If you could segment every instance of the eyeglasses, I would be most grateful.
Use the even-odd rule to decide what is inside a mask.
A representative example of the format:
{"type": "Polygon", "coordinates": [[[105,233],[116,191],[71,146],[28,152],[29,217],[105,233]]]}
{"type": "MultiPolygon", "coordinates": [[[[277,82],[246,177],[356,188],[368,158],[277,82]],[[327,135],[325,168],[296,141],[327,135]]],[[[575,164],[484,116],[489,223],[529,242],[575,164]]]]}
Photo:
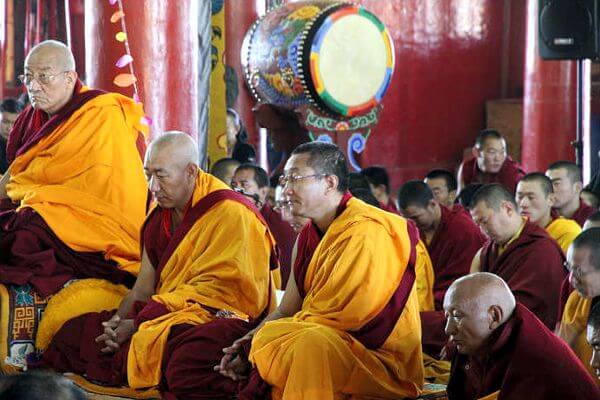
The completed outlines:
{"type": "Polygon", "coordinates": [[[33,80],[37,80],[39,84],[46,85],[50,83],[55,77],[69,71],[62,71],[55,74],[45,74],[47,73],[31,74],[29,73],[20,75],[16,78],[23,84],[27,86],[33,82],[33,80]]]}
{"type": "Polygon", "coordinates": [[[283,187],[289,184],[289,185],[293,185],[297,182],[305,179],[312,178],[319,178],[327,176],[327,174],[326,174],[320,173],[322,174],[315,174],[302,176],[300,175],[282,175],[279,179],[279,184],[283,187]]]}

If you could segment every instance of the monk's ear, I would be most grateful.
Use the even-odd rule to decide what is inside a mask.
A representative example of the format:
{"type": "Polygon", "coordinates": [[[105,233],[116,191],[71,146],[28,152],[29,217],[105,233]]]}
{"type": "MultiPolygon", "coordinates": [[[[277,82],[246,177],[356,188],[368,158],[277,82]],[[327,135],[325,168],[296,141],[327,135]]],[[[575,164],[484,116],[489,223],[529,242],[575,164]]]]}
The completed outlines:
{"type": "Polygon", "coordinates": [[[548,204],[549,202],[550,207],[553,207],[556,201],[556,195],[554,193],[550,193],[547,198],[548,204]]]}
{"type": "Polygon", "coordinates": [[[188,164],[185,169],[187,176],[195,180],[196,176],[198,172],[198,166],[192,163],[188,163],[188,164]]]}
{"type": "Polygon", "coordinates": [[[480,149],[475,146],[473,146],[472,149],[472,153],[475,158],[479,158],[481,154],[481,153],[480,149]]]}
{"type": "Polygon", "coordinates": [[[574,184],[574,188],[576,193],[581,193],[583,186],[582,182],[575,182],[574,184]]]}
{"type": "Polygon", "coordinates": [[[67,71],[66,74],[66,79],[68,84],[70,85],[75,83],[78,77],[77,72],[75,71],[67,71]]]}
{"type": "Polygon", "coordinates": [[[497,305],[492,305],[488,310],[489,324],[489,328],[490,330],[494,330],[499,326],[500,326],[503,320],[503,311],[501,307],[497,305]]]}
{"type": "Polygon", "coordinates": [[[337,190],[338,185],[339,187],[339,180],[337,176],[335,175],[327,175],[323,178],[327,184],[327,191],[334,190],[338,191],[337,190]]]}
{"type": "Polygon", "coordinates": [[[456,190],[452,190],[450,191],[449,192],[448,197],[450,201],[450,203],[454,203],[456,199],[457,195],[456,190]]]}

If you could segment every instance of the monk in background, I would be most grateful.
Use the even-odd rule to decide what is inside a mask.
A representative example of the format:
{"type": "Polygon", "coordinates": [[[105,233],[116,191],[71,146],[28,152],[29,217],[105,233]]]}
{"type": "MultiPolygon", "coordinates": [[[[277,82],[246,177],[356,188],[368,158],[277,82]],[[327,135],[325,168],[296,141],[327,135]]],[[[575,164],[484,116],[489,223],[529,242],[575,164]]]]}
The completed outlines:
{"type": "Polygon", "coordinates": [[[269,179],[265,170],[260,167],[253,164],[242,164],[236,170],[231,181],[231,185],[233,189],[250,198],[254,203],[267,223],[276,241],[279,254],[280,267],[282,282],[278,287],[285,288],[291,269],[291,259],[293,246],[297,236],[290,224],[284,220],[280,212],[276,211],[266,200],[269,189],[269,179]]]}
{"type": "Polygon", "coordinates": [[[554,329],[556,324],[561,286],[567,272],[563,265],[565,260],[563,252],[556,242],[541,228],[520,215],[513,196],[500,184],[489,184],[479,189],[472,199],[471,212],[474,221],[490,239],[474,257],[471,272],[481,271],[493,273],[504,279],[512,291],[517,300],[532,312],[550,329],[554,329]]]}
{"type": "Polygon", "coordinates": [[[434,282],[433,289],[435,304],[434,309],[426,311],[421,313],[422,338],[423,350],[427,355],[426,360],[426,377],[435,379],[438,384],[442,382],[449,366],[443,363],[437,363],[429,357],[437,359],[447,340],[444,330],[445,318],[443,311],[443,299],[447,289],[456,279],[468,274],[475,255],[487,239],[464,210],[449,208],[441,204],[435,199],[432,191],[425,182],[414,180],[404,184],[398,191],[398,202],[402,215],[414,221],[419,229],[420,235],[426,246],[433,265],[434,273],[434,282]]]}
{"type": "Polygon", "coordinates": [[[144,167],[150,189],[158,204],[148,216],[143,228],[142,267],[134,287],[122,301],[117,311],[87,314],[67,322],[56,335],[43,357],[43,364],[61,372],[76,372],[91,380],[114,386],[125,385],[135,389],[159,386],[164,398],[207,399],[230,398],[238,386],[212,369],[222,356],[221,349],[236,338],[244,335],[274,308],[274,287],[270,278],[274,243],[266,224],[253,204],[217,179],[199,169],[196,143],[185,133],[169,132],[153,141],[148,150],[144,167]]]}
{"type": "Polygon", "coordinates": [[[582,232],[574,241],[568,251],[566,265],[569,270],[569,282],[573,290],[560,310],[560,321],[556,328],[557,333],[573,350],[584,365],[588,367],[591,376],[595,376],[596,372],[590,367],[590,359],[592,355],[592,350],[586,338],[586,326],[592,308],[600,302],[600,228],[591,228],[582,232]]]}
{"type": "Polygon", "coordinates": [[[215,162],[212,166],[210,170],[210,174],[211,174],[219,179],[228,186],[231,185],[231,181],[236,169],[240,166],[240,162],[232,158],[221,158],[215,162]]]}
{"type": "Polygon", "coordinates": [[[494,399],[523,400],[571,399],[578,400],[600,399],[600,389],[565,343],[554,335],[534,314],[516,300],[507,284],[499,276],[489,273],[476,273],[455,281],[445,294],[444,307],[447,317],[446,332],[455,350],[452,360],[451,378],[447,388],[449,400],[490,400],[494,399]]]}
{"type": "Polygon", "coordinates": [[[506,187],[511,193],[515,192],[517,183],[525,173],[519,164],[507,155],[507,146],[506,141],[502,135],[494,130],[487,129],[480,132],[477,137],[475,145],[473,148],[473,158],[463,162],[460,166],[457,174],[458,188],[459,194],[464,187],[472,183],[481,183],[485,184],[494,183],[498,183],[506,187]]]}
{"type": "Polygon", "coordinates": [[[419,396],[423,383],[423,374],[417,294],[414,285],[414,266],[418,233],[400,216],[380,210],[352,197],[346,190],[347,165],[344,155],[335,145],[319,142],[300,145],[288,160],[281,182],[293,213],[312,219],[300,235],[306,232],[307,241],[319,242],[314,253],[306,255],[300,242],[293,273],[290,277],[282,303],[260,326],[225,350],[226,355],[216,369],[236,380],[241,380],[250,372],[250,380],[239,395],[240,399],[269,398],[269,391],[273,399],[331,400],[347,396],[394,399],[419,396]],[[245,354],[254,367],[251,372],[245,354]]]}
{"type": "Polygon", "coordinates": [[[371,190],[373,194],[377,199],[384,210],[398,214],[398,209],[394,201],[390,195],[391,190],[390,185],[388,172],[383,166],[370,166],[361,170],[360,173],[366,177],[371,187],[371,190]]]}
{"type": "Polygon", "coordinates": [[[565,218],[554,212],[552,208],[555,200],[552,183],[548,177],[541,173],[531,173],[524,176],[518,184],[516,194],[516,201],[520,211],[521,215],[529,219],[529,221],[544,229],[559,245],[565,254],[566,254],[570,245],[577,235],[581,232],[581,228],[579,224],[573,220],[565,218]]]}
{"type": "Polygon", "coordinates": [[[597,210],[583,202],[580,197],[581,192],[583,188],[583,183],[580,169],[575,163],[567,161],[561,161],[551,164],[545,174],[551,180],[555,199],[552,207],[563,217],[574,220],[582,227],[586,219],[597,210]]]}
{"type": "Polygon", "coordinates": [[[456,206],[455,202],[457,195],[457,180],[453,173],[449,171],[441,169],[435,169],[428,172],[423,181],[428,185],[432,192],[435,199],[439,204],[449,208],[452,208],[456,206]]]}

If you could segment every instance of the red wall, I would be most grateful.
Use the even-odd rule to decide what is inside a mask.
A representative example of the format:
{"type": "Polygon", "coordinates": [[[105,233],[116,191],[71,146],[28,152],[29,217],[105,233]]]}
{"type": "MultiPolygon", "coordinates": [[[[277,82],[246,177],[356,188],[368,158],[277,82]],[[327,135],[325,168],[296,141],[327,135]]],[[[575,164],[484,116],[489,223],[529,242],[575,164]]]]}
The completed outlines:
{"type": "MultiPolygon", "coordinates": [[[[394,40],[396,52],[396,67],[392,83],[384,101],[384,110],[380,122],[369,139],[363,161],[364,165],[382,164],[389,169],[394,191],[404,180],[422,177],[428,170],[438,167],[454,169],[462,159],[463,149],[471,146],[478,131],[485,127],[485,100],[500,98],[502,82],[502,53],[508,51],[519,55],[523,48],[503,48],[505,2],[497,0],[362,0],[362,4],[377,15],[386,24],[394,40]]],[[[517,91],[516,84],[511,80],[512,91],[517,91]]]]}

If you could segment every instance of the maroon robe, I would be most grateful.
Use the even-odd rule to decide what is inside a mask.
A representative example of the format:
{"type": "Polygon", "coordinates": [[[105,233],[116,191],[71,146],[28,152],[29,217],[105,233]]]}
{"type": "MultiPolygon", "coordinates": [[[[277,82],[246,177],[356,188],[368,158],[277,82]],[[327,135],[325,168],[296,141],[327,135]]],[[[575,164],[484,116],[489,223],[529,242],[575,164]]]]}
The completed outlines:
{"type": "Polygon", "coordinates": [[[281,278],[281,290],[285,289],[291,269],[291,261],[293,248],[297,235],[289,223],[283,220],[281,214],[276,211],[266,202],[260,211],[276,241],[279,254],[281,278]]]}
{"type": "Polygon", "coordinates": [[[565,259],[562,251],[556,242],[541,228],[527,220],[519,237],[506,247],[503,253],[498,256],[498,246],[492,242],[488,242],[483,248],[481,254],[481,271],[494,273],[505,280],[518,301],[528,308],[550,329],[554,329],[556,324],[561,290],[564,279],[567,275],[563,265],[565,259]]]}
{"type": "Polygon", "coordinates": [[[380,203],[380,208],[386,211],[400,215],[399,211],[396,205],[394,200],[390,197],[388,203],[386,204],[380,203]]]}
{"type": "MultiPolygon", "coordinates": [[[[248,322],[234,318],[218,318],[206,324],[200,325],[183,324],[174,326],[171,330],[162,362],[163,378],[159,387],[164,399],[229,399],[238,389],[238,383],[213,370],[223,356],[222,350],[241,337],[260,322],[261,318],[248,322]]],[[[94,339],[103,333],[102,323],[113,317],[113,310],[100,313],[90,313],[73,319],[64,324],[55,336],[36,367],[50,367],[59,372],[74,372],[84,376],[89,380],[113,386],[127,385],[127,357],[130,341],[125,342],[116,354],[103,354],[100,350],[105,345],[96,343],[94,339]]],[[[186,212],[182,222],[173,232],[170,228],[171,211],[157,207],[149,216],[144,225],[142,233],[144,248],[152,264],[156,267],[157,283],[162,269],[177,246],[198,219],[213,206],[222,200],[234,200],[243,204],[265,223],[255,206],[243,196],[231,190],[219,190],[209,194],[186,212]]],[[[165,306],[150,299],[147,303],[137,301],[128,316],[133,319],[136,327],[145,321],[157,318],[169,312],[165,306]]],[[[218,311],[204,307],[211,312],[218,311]]]]}
{"type": "Polygon", "coordinates": [[[462,167],[462,179],[465,186],[474,183],[483,183],[481,184],[497,183],[501,184],[507,188],[514,195],[518,181],[525,175],[525,172],[520,165],[509,156],[507,156],[501,168],[498,173],[484,173],[479,168],[475,157],[463,162],[462,167]]]}
{"type": "MultiPolygon", "coordinates": [[[[114,283],[122,283],[130,287],[135,279],[133,275],[119,269],[116,262],[105,259],[103,253],[78,252],[71,249],[60,240],[39,214],[28,207],[16,212],[17,204],[12,204],[10,199],[3,199],[0,203],[0,283],[21,285],[29,283],[44,297],[56,293],[67,282],[72,279],[95,278],[105,279],[114,283]]],[[[80,93],[81,83],[77,81],[72,98],[58,113],[50,117],[42,111],[28,106],[18,117],[11,131],[7,146],[7,159],[9,163],[29,149],[43,138],[51,133],[77,110],[89,101],[105,92],[93,90],[80,93]]]]}
{"type": "Polygon", "coordinates": [[[422,340],[424,351],[434,357],[438,356],[446,340],[444,329],[446,321],[443,309],[443,299],[448,288],[455,280],[469,273],[473,258],[486,241],[486,237],[463,209],[450,209],[441,205],[441,221],[431,241],[427,246],[434,270],[434,285],[433,289],[435,305],[434,311],[421,312],[422,340]]]}
{"type": "Polygon", "coordinates": [[[448,400],[475,400],[499,391],[499,400],[533,400],[564,399],[583,400],[600,399],[600,389],[569,347],[557,337],[532,313],[518,302],[515,311],[508,321],[493,332],[482,352],[483,356],[470,356],[457,354],[453,357],[450,380],[447,388],[448,400]]]}
{"type": "Polygon", "coordinates": [[[580,205],[576,212],[569,218],[575,220],[582,228],[585,223],[588,217],[589,217],[593,214],[599,210],[592,207],[580,200],[580,205]]]}

